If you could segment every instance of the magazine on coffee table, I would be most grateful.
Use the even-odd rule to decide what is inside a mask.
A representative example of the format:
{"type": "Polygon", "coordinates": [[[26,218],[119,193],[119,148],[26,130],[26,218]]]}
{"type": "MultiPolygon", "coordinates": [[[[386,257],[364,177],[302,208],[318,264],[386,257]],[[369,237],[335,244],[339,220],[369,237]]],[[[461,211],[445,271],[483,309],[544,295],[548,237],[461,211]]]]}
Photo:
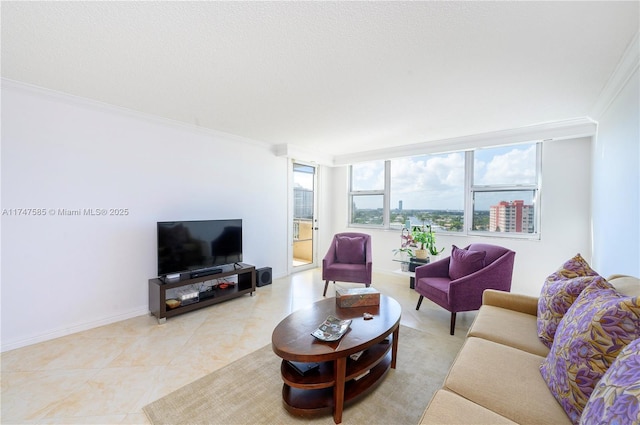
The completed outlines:
{"type": "Polygon", "coordinates": [[[352,319],[342,320],[330,315],[316,330],[312,332],[313,336],[323,341],[334,341],[338,340],[346,333],[349,328],[352,321],[352,319]]]}

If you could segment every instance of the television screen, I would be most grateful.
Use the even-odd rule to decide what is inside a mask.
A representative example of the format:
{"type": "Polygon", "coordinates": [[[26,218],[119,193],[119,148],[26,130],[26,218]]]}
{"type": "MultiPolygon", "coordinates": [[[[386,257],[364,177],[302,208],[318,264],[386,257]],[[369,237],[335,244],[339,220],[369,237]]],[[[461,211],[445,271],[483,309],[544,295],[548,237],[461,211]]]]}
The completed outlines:
{"type": "Polygon", "coordinates": [[[242,261],[242,220],[238,219],[223,220],[157,222],[158,272],[158,276],[198,270],[234,263],[242,261]]]}

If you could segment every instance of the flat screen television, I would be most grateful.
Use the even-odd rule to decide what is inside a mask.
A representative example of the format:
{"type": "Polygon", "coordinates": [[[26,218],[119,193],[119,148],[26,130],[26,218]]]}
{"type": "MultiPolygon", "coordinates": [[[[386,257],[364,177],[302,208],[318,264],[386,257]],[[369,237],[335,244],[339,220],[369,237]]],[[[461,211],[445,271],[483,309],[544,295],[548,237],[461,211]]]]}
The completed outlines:
{"type": "Polygon", "coordinates": [[[219,266],[241,262],[243,258],[242,249],[242,219],[231,219],[228,220],[174,221],[157,223],[158,271],[158,276],[162,276],[213,268],[219,266]]]}

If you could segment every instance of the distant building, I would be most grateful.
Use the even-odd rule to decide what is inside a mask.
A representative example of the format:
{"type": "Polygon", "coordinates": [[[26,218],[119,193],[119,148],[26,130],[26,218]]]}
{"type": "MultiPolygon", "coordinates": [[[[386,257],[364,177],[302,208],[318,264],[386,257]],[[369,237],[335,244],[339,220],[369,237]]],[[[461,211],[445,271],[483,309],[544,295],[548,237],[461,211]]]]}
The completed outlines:
{"type": "Polygon", "coordinates": [[[294,218],[299,219],[304,218],[309,219],[313,218],[313,211],[314,207],[313,202],[313,191],[299,187],[294,187],[294,218]]]}
{"type": "Polygon", "coordinates": [[[399,200],[398,205],[398,210],[401,212],[403,209],[403,201],[401,200],[399,200]]]}
{"type": "Polygon", "coordinates": [[[525,205],[523,200],[516,200],[510,202],[502,201],[495,205],[490,207],[490,214],[489,231],[500,232],[534,233],[534,212],[533,205],[525,205]]]}

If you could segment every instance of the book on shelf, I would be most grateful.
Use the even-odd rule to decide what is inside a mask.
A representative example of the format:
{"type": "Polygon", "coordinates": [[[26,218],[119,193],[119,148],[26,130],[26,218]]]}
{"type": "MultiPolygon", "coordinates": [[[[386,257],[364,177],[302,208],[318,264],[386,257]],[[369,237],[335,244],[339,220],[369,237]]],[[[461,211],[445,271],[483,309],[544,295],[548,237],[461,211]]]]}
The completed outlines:
{"type": "Polygon", "coordinates": [[[361,356],[364,352],[364,350],[363,350],[356,353],[352,354],[349,356],[353,361],[357,361],[361,356]]]}
{"type": "Polygon", "coordinates": [[[304,362],[288,361],[288,362],[296,372],[303,376],[305,376],[314,371],[319,369],[319,363],[313,362],[304,362]]]}
{"type": "Polygon", "coordinates": [[[338,340],[346,333],[349,328],[352,321],[351,319],[342,320],[331,315],[316,329],[312,333],[313,336],[323,341],[334,341],[338,340]]]}
{"type": "Polygon", "coordinates": [[[355,381],[357,381],[366,376],[370,373],[370,370],[367,370],[357,376],[352,379],[355,381]]]}

